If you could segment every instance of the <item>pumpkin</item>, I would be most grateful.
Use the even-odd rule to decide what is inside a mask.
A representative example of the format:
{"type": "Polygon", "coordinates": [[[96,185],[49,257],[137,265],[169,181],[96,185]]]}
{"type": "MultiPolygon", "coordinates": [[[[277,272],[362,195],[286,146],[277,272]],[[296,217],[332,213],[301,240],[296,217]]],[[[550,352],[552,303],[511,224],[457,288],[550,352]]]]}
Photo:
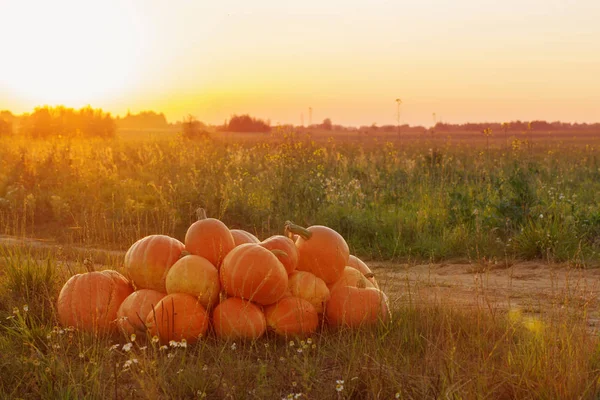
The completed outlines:
{"type": "Polygon", "coordinates": [[[361,272],[367,279],[369,281],[375,286],[373,287],[379,288],[378,284],[373,273],[369,267],[361,260],[354,255],[350,255],[348,261],[347,265],[361,272]]]}
{"type": "Polygon", "coordinates": [[[148,314],[146,318],[146,323],[150,336],[158,336],[161,343],[166,344],[173,340],[179,342],[184,339],[190,344],[196,342],[200,336],[205,334],[209,325],[209,317],[204,308],[193,296],[183,293],[176,293],[165,296],[148,314]]]}
{"type": "Polygon", "coordinates": [[[355,328],[364,325],[372,325],[378,322],[387,322],[390,318],[389,306],[387,297],[381,290],[371,287],[366,287],[364,278],[358,285],[358,287],[348,286],[341,286],[332,291],[330,299],[327,305],[326,314],[328,324],[335,327],[345,326],[355,328]]]}
{"type": "Polygon", "coordinates": [[[196,297],[201,304],[206,308],[211,308],[219,299],[220,286],[218,269],[205,258],[194,255],[187,255],[178,260],[170,269],[166,279],[166,290],[168,294],[179,293],[186,293],[196,297]]]}
{"type": "Polygon", "coordinates": [[[319,314],[323,313],[325,303],[329,300],[330,294],[329,290],[324,281],[313,274],[305,271],[296,271],[288,276],[288,287],[292,296],[304,299],[311,303],[315,309],[319,314]]]}
{"type": "Polygon", "coordinates": [[[94,271],[72,276],[61,289],[57,302],[57,311],[61,325],[75,327],[87,332],[94,333],[115,332],[117,327],[115,323],[118,310],[122,303],[133,291],[131,284],[122,274],[112,270],[98,272],[94,271]]]}
{"type": "Polygon", "coordinates": [[[332,284],[328,285],[330,292],[334,290],[339,287],[348,286],[352,286],[356,287],[363,284],[367,287],[371,287],[375,288],[374,284],[365,278],[365,276],[358,270],[354,268],[348,266],[344,268],[342,275],[339,280],[332,284]]]}
{"type": "Polygon", "coordinates": [[[242,244],[231,251],[225,258],[220,270],[221,285],[228,295],[252,301],[261,305],[268,305],[276,302],[282,297],[288,286],[288,276],[284,267],[272,252],[257,244],[242,244]]]}
{"type": "Polygon", "coordinates": [[[349,249],[347,244],[343,237],[333,229],[324,226],[316,225],[305,229],[288,221],[285,228],[288,235],[294,234],[298,234],[299,237],[296,242],[299,257],[297,270],[310,272],[323,280],[328,284],[333,283],[341,277],[344,268],[347,264],[349,256],[349,249]]]}
{"type": "Polygon", "coordinates": [[[231,229],[230,231],[234,240],[234,242],[235,246],[239,246],[240,244],[251,243],[259,243],[260,241],[256,236],[251,233],[244,230],[235,229],[231,229]]]}
{"type": "Polygon", "coordinates": [[[283,336],[288,336],[309,335],[315,332],[318,326],[319,322],[318,314],[312,304],[303,299],[295,297],[285,297],[275,304],[266,307],[265,314],[267,326],[277,334],[283,336]]]}
{"type": "Polygon", "coordinates": [[[260,245],[274,253],[285,268],[288,274],[292,273],[297,268],[298,260],[298,252],[294,242],[288,237],[281,235],[275,235],[261,242],[260,245]]]}
{"type": "Polygon", "coordinates": [[[150,289],[141,289],[132,293],[123,301],[118,310],[117,315],[117,323],[121,331],[126,335],[136,334],[140,335],[146,333],[146,328],[145,321],[148,314],[159,302],[166,294],[150,289]]]}
{"type": "Polygon", "coordinates": [[[235,297],[231,297],[220,303],[215,309],[213,313],[213,325],[216,335],[222,338],[231,339],[256,339],[263,335],[266,330],[266,320],[263,311],[256,305],[248,301],[235,297]]]}
{"type": "Polygon", "coordinates": [[[207,218],[203,209],[200,209],[199,216],[200,219],[192,224],[188,229],[185,236],[185,248],[189,253],[206,258],[209,261],[216,267],[219,268],[224,257],[236,246],[232,235],[230,231],[224,223],[217,219],[211,218],[207,218]]]}
{"type": "Polygon", "coordinates": [[[130,247],[125,256],[125,269],[127,274],[133,283],[136,289],[152,289],[161,292],[166,292],[165,283],[166,276],[169,269],[179,258],[185,246],[179,240],[163,235],[151,235],[139,240],[130,247]]]}

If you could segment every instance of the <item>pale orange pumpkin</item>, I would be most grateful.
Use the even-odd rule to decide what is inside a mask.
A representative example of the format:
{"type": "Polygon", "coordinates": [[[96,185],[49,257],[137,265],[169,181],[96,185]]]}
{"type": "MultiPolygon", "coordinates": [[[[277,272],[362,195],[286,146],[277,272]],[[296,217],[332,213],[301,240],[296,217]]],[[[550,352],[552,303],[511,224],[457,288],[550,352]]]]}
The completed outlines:
{"type": "Polygon", "coordinates": [[[141,289],[129,295],[122,303],[117,312],[117,323],[121,331],[128,336],[132,334],[141,335],[146,333],[146,324],[145,326],[146,317],[153,307],[155,307],[166,294],[150,289],[141,289]]]}
{"type": "Polygon", "coordinates": [[[349,257],[347,266],[349,266],[361,272],[367,279],[369,281],[375,286],[373,287],[379,288],[377,282],[373,273],[369,267],[360,259],[353,255],[350,255],[349,257]]]}
{"type": "Polygon", "coordinates": [[[214,310],[212,319],[215,332],[218,337],[229,339],[256,339],[263,335],[266,330],[266,321],[263,311],[256,305],[248,301],[235,297],[231,297],[220,303],[214,310]]]}
{"type": "Polygon", "coordinates": [[[371,287],[375,288],[375,285],[367,279],[365,277],[360,271],[354,268],[348,266],[344,268],[341,278],[337,281],[332,284],[328,285],[330,292],[333,292],[336,288],[344,286],[350,286],[357,287],[363,285],[366,287],[371,287]]]}
{"type": "Polygon", "coordinates": [[[239,246],[240,244],[251,243],[259,243],[260,241],[256,236],[251,233],[244,230],[236,229],[231,229],[230,231],[232,235],[234,240],[235,246],[239,246]]]}
{"type": "Polygon", "coordinates": [[[331,292],[331,297],[327,305],[326,313],[327,323],[331,326],[338,327],[343,326],[354,328],[366,325],[371,325],[381,322],[385,323],[391,318],[387,296],[381,291],[372,287],[366,288],[364,281],[358,287],[348,286],[342,286],[337,288],[331,292]]]}
{"type": "Polygon", "coordinates": [[[297,270],[310,272],[322,279],[328,284],[335,282],[341,277],[344,268],[347,264],[349,256],[349,249],[347,244],[343,237],[333,229],[324,226],[316,225],[305,229],[288,221],[285,228],[288,235],[293,234],[300,235],[296,242],[299,257],[297,270]]]}
{"type": "Polygon", "coordinates": [[[116,322],[118,310],[124,300],[133,292],[133,288],[125,277],[113,270],[97,272],[89,272],[72,276],[61,289],[57,303],[57,309],[60,323],[64,326],[72,326],[91,333],[116,332],[117,328],[116,322]]]}
{"type": "Polygon", "coordinates": [[[150,336],[158,336],[161,343],[166,344],[172,340],[180,342],[184,339],[190,344],[196,342],[200,336],[205,335],[209,325],[209,317],[205,309],[193,296],[182,293],[166,295],[148,314],[146,318],[146,324],[150,336]]]}
{"type": "Polygon", "coordinates": [[[285,268],[288,274],[289,274],[296,270],[298,262],[298,251],[293,241],[288,237],[281,235],[275,235],[261,242],[260,245],[273,252],[285,268]]]}
{"type": "Polygon", "coordinates": [[[126,272],[136,289],[152,289],[161,292],[166,292],[165,283],[166,276],[170,268],[179,258],[185,246],[179,240],[163,235],[151,235],[139,240],[130,247],[125,256],[125,262],[124,264],[126,272]]]}
{"type": "Polygon", "coordinates": [[[231,251],[225,258],[220,270],[221,285],[228,295],[252,301],[261,305],[266,305],[275,303],[282,297],[288,286],[288,276],[284,267],[272,252],[257,244],[242,244],[231,251]]]}
{"type": "Polygon", "coordinates": [[[166,279],[166,290],[168,294],[179,293],[186,293],[196,297],[203,306],[208,309],[218,302],[220,290],[220,284],[218,271],[213,264],[203,257],[192,255],[187,255],[178,260],[170,269],[166,279]]]}
{"type": "Polygon", "coordinates": [[[200,215],[200,219],[192,224],[187,230],[185,238],[185,247],[188,252],[205,258],[213,264],[218,269],[226,255],[235,247],[234,239],[230,231],[222,221],[212,218],[207,218],[205,213],[201,208],[200,215]]]}
{"type": "Polygon", "coordinates": [[[329,299],[330,293],[328,288],[324,281],[313,274],[305,271],[296,271],[288,276],[288,287],[292,296],[304,299],[311,303],[319,314],[323,313],[325,304],[329,299]]]}
{"type": "Polygon", "coordinates": [[[303,299],[295,297],[284,297],[278,302],[265,308],[265,315],[268,327],[277,334],[283,336],[292,336],[309,335],[315,332],[318,326],[319,322],[318,314],[312,304],[303,299]]]}

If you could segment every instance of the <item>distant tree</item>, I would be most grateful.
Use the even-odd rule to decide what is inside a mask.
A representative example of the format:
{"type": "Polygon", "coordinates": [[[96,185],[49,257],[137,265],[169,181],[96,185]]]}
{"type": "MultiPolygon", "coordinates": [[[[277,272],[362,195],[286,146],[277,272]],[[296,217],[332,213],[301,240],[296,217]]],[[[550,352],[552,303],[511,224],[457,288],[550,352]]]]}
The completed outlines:
{"type": "Polygon", "coordinates": [[[100,109],[94,109],[90,106],[77,110],[63,106],[51,107],[46,106],[44,107],[37,107],[32,114],[24,114],[21,118],[20,129],[20,133],[35,139],[44,139],[61,136],[66,137],[90,137],[111,138],[115,136],[116,132],[116,126],[114,120],[109,113],[105,113],[100,109]]]}
{"type": "Polygon", "coordinates": [[[321,128],[325,130],[332,130],[333,125],[331,119],[329,118],[325,118],[327,119],[324,119],[321,125],[321,128]]]}
{"type": "Polygon", "coordinates": [[[90,137],[111,138],[115,136],[116,132],[116,123],[109,113],[105,113],[100,109],[94,109],[89,106],[80,110],[79,109],[81,131],[84,137],[90,137]]]}
{"type": "Polygon", "coordinates": [[[182,123],[182,134],[184,138],[193,140],[203,138],[210,138],[210,133],[206,129],[206,125],[191,115],[188,115],[182,123]]]}
{"type": "Polygon", "coordinates": [[[153,111],[143,111],[138,114],[134,114],[128,113],[125,117],[116,119],[116,124],[119,129],[165,129],[169,128],[169,125],[164,114],[162,113],[157,113],[153,111]]]}
{"type": "Polygon", "coordinates": [[[246,114],[247,115],[233,115],[226,126],[226,130],[232,132],[268,132],[271,130],[270,123],[257,118],[253,118],[246,114]]]}

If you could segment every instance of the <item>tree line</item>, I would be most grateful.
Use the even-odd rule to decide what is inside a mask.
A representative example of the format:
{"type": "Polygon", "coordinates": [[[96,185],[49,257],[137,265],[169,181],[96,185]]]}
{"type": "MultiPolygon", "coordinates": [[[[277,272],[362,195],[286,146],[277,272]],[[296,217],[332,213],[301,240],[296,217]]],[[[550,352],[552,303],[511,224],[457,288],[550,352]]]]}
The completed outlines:
{"type": "MultiPolygon", "coordinates": [[[[271,132],[271,120],[265,120],[245,114],[232,116],[221,125],[211,127],[191,116],[170,124],[164,114],[151,111],[143,111],[137,114],[128,113],[123,117],[114,117],[109,113],[89,106],[79,109],[70,108],[63,106],[45,106],[35,108],[33,112],[15,116],[9,111],[0,111],[0,136],[18,134],[37,139],[56,137],[88,137],[113,138],[118,130],[159,130],[176,129],[185,137],[193,139],[210,136],[209,131],[246,132],[271,132]]],[[[543,120],[523,121],[518,120],[504,123],[495,122],[452,124],[438,121],[431,129],[419,125],[413,126],[405,124],[399,126],[390,124],[381,126],[373,125],[356,127],[334,124],[330,118],[325,118],[322,123],[308,126],[283,125],[282,127],[294,130],[319,130],[347,132],[351,131],[372,132],[435,133],[468,132],[482,132],[487,129],[497,132],[509,132],[540,131],[545,132],[564,131],[600,131],[600,123],[572,123],[556,121],[548,122],[543,120]]]]}
{"type": "Polygon", "coordinates": [[[16,116],[8,111],[0,111],[0,136],[14,133],[35,139],[45,139],[53,137],[61,137],[72,138],[81,137],[90,138],[94,137],[103,138],[111,138],[115,136],[117,128],[113,117],[101,109],[95,109],[90,106],[78,109],[61,106],[52,107],[48,106],[36,107],[33,112],[16,116]]]}

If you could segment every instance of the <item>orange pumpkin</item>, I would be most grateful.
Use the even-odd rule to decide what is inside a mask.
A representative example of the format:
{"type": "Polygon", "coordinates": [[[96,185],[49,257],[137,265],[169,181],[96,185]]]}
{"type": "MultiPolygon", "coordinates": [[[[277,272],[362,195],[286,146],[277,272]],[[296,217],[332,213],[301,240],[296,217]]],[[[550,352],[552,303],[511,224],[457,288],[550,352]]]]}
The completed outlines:
{"type": "Polygon", "coordinates": [[[60,323],[64,326],[72,326],[91,333],[115,332],[117,327],[115,323],[120,305],[134,290],[125,277],[115,271],[109,270],[98,272],[89,272],[72,276],[61,289],[57,303],[57,309],[60,323]]]}
{"type": "Polygon", "coordinates": [[[316,225],[305,229],[288,221],[286,224],[286,232],[289,234],[298,234],[299,237],[296,242],[299,257],[297,270],[310,272],[322,279],[329,284],[338,280],[341,276],[344,268],[347,264],[349,256],[349,249],[347,244],[343,237],[333,229],[324,226],[316,225]]]}
{"type": "Polygon", "coordinates": [[[373,273],[369,267],[361,260],[354,255],[350,255],[349,257],[347,266],[349,266],[361,272],[367,279],[369,281],[375,286],[373,287],[379,288],[377,282],[373,273]]]}
{"type": "Polygon", "coordinates": [[[296,271],[288,276],[289,282],[288,287],[292,296],[304,299],[311,303],[319,314],[323,313],[325,304],[329,300],[330,294],[329,290],[324,281],[313,274],[305,271],[296,271]]]}
{"type": "Polygon", "coordinates": [[[263,305],[273,304],[282,297],[288,286],[288,276],[284,267],[272,252],[257,244],[242,244],[231,251],[225,258],[220,270],[221,284],[227,294],[233,297],[239,297],[263,305]]]}
{"type": "Polygon", "coordinates": [[[139,240],[130,247],[125,256],[125,268],[128,275],[136,289],[152,289],[161,292],[166,292],[165,283],[166,276],[169,269],[179,258],[185,246],[179,240],[163,235],[151,235],[139,240]]]}
{"type": "Polygon", "coordinates": [[[181,258],[170,269],[166,279],[166,290],[168,294],[179,293],[186,293],[196,297],[201,304],[206,308],[210,308],[219,300],[220,287],[219,274],[217,269],[206,259],[202,257],[194,255],[189,255],[181,258]]]}
{"type": "Polygon", "coordinates": [[[328,324],[335,327],[344,326],[353,328],[365,325],[370,325],[380,322],[387,322],[390,318],[389,306],[387,296],[379,289],[365,287],[364,280],[363,283],[358,285],[360,287],[346,286],[339,287],[331,292],[331,297],[327,305],[326,314],[328,324]]]}
{"type": "Polygon", "coordinates": [[[280,235],[274,235],[259,244],[269,250],[274,251],[274,253],[285,268],[288,274],[292,273],[297,268],[298,260],[298,252],[294,242],[288,237],[280,235]]]}
{"type": "Polygon", "coordinates": [[[266,321],[263,311],[256,305],[248,301],[235,297],[231,297],[219,304],[215,309],[213,313],[213,326],[217,336],[228,339],[256,339],[263,335],[266,330],[266,321]]]}
{"type": "Polygon", "coordinates": [[[358,270],[354,268],[347,266],[344,270],[339,280],[332,284],[328,285],[330,292],[333,292],[336,288],[346,286],[350,286],[357,287],[363,285],[366,287],[371,287],[375,288],[375,285],[365,278],[365,276],[358,270]]]}
{"type": "Polygon", "coordinates": [[[160,301],[166,294],[150,289],[141,289],[129,295],[122,303],[117,312],[117,323],[121,331],[128,336],[132,334],[145,334],[146,330],[145,321],[148,314],[160,301]]]}
{"type": "Polygon", "coordinates": [[[260,241],[256,236],[251,233],[244,230],[235,229],[231,229],[230,231],[232,235],[234,240],[235,246],[239,246],[240,244],[251,243],[259,243],[260,241]]]}
{"type": "Polygon", "coordinates": [[[311,303],[303,299],[295,297],[285,297],[275,304],[266,307],[265,314],[267,326],[277,334],[283,336],[309,335],[315,332],[318,326],[319,320],[317,312],[311,303]]]}
{"type": "Polygon", "coordinates": [[[166,295],[148,314],[146,318],[146,323],[150,336],[158,336],[161,343],[165,344],[173,340],[179,342],[184,339],[190,344],[196,342],[200,336],[205,334],[209,325],[209,317],[204,308],[193,296],[182,293],[166,295]]]}
{"type": "Polygon", "coordinates": [[[205,258],[209,261],[218,269],[225,256],[235,247],[234,239],[230,231],[224,223],[217,219],[211,218],[206,218],[205,210],[201,210],[200,219],[192,224],[187,230],[185,238],[185,247],[188,252],[205,258]]]}

